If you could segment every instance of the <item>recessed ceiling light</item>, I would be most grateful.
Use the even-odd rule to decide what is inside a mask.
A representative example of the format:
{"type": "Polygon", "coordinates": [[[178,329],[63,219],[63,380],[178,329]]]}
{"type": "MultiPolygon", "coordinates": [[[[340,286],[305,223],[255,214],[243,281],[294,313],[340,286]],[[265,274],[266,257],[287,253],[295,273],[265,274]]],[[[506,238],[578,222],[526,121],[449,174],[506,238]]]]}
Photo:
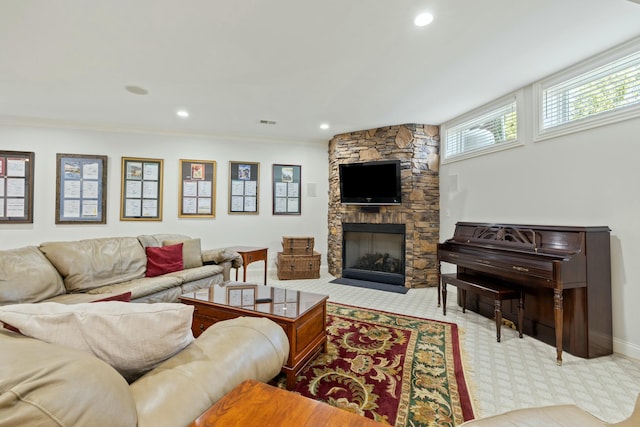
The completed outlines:
{"type": "Polygon", "coordinates": [[[328,123],[323,123],[321,124],[320,125],[320,129],[327,130],[325,129],[329,129],[329,127],[330,127],[328,123]]]}
{"type": "Polygon", "coordinates": [[[189,112],[185,110],[179,110],[177,111],[176,112],[177,116],[182,117],[180,118],[185,118],[189,117],[189,112]]]}
{"type": "Polygon", "coordinates": [[[129,86],[125,86],[125,89],[129,92],[138,95],[144,95],[148,94],[148,90],[145,89],[141,87],[133,85],[127,85],[129,86]]]}
{"type": "Polygon", "coordinates": [[[428,13],[421,13],[415,17],[414,22],[415,25],[421,27],[429,25],[433,20],[434,18],[432,14],[428,13]]]}

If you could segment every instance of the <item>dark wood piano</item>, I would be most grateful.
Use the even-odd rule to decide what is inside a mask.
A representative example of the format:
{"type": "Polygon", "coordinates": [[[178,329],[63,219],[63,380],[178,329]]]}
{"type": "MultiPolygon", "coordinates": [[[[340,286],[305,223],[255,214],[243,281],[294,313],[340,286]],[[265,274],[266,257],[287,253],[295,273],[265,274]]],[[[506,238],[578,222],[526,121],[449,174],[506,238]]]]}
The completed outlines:
{"type": "MultiPolygon", "coordinates": [[[[610,230],[607,226],[595,227],[542,226],[457,222],[454,237],[438,245],[438,272],[440,277],[442,261],[457,265],[457,275],[464,276],[465,280],[492,281],[523,289],[525,293],[524,333],[556,347],[558,364],[562,364],[562,353],[563,349],[576,356],[589,358],[612,354],[612,310],[610,256],[610,230]]],[[[474,301],[470,304],[467,295],[467,307],[491,318],[494,312],[494,301],[472,294],[474,301]]],[[[515,322],[517,318],[517,303],[508,301],[509,306],[503,307],[503,317],[515,322]]],[[[440,284],[439,280],[438,306],[440,304],[440,284]]]]}

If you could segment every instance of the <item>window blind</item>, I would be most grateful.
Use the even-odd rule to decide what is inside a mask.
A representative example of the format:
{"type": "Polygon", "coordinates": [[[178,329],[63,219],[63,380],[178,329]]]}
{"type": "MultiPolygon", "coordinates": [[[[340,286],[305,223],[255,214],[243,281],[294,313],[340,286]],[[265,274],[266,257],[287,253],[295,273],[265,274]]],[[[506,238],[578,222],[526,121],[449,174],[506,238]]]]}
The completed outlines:
{"type": "Polygon", "coordinates": [[[640,50],[597,68],[543,89],[542,96],[542,129],[547,129],[582,120],[601,114],[623,109],[627,107],[640,104],[640,50]]]}
{"type": "Polygon", "coordinates": [[[490,147],[503,143],[517,141],[517,123],[516,102],[516,98],[511,98],[506,104],[488,111],[481,112],[473,118],[464,122],[447,129],[445,137],[445,158],[449,158],[490,147]]]}

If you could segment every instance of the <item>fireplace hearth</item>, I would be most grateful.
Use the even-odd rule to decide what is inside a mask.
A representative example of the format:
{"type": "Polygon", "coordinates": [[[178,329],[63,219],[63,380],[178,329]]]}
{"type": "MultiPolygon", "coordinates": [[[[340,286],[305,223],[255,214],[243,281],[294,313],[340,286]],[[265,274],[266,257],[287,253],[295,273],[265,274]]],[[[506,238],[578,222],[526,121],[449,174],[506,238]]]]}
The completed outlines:
{"type": "Polygon", "coordinates": [[[400,224],[343,223],[343,263],[342,277],[401,286],[405,285],[405,224],[400,224]]]}

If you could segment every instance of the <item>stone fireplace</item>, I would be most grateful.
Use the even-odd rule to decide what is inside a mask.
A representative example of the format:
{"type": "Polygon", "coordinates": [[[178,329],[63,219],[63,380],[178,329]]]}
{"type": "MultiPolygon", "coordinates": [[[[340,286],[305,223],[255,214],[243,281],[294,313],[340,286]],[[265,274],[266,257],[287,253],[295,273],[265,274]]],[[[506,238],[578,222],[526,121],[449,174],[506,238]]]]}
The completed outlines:
{"type": "MultiPolygon", "coordinates": [[[[329,142],[329,179],[328,258],[329,273],[338,277],[354,273],[352,266],[345,263],[351,253],[343,253],[345,233],[343,226],[347,225],[347,233],[351,224],[375,224],[387,226],[402,226],[404,236],[400,255],[403,272],[391,273],[390,280],[397,282],[402,279],[401,284],[408,288],[437,286],[437,244],[439,240],[439,127],[417,124],[406,124],[337,135],[329,142]],[[402,192],[402,205],[381,206],[374,208],[340,204],[338,164],[392,159],[401,160],[402,192]]],[[[387,242],[382,245],[396,245],[398,242],[387,242]]],[[[380,264],[389,261],[377,259],[380,264]]],[[[369,244],[361,242],[361,246],[369,244]]],[[[389,272],[374,272],[374,274],[389,272]]]]}

